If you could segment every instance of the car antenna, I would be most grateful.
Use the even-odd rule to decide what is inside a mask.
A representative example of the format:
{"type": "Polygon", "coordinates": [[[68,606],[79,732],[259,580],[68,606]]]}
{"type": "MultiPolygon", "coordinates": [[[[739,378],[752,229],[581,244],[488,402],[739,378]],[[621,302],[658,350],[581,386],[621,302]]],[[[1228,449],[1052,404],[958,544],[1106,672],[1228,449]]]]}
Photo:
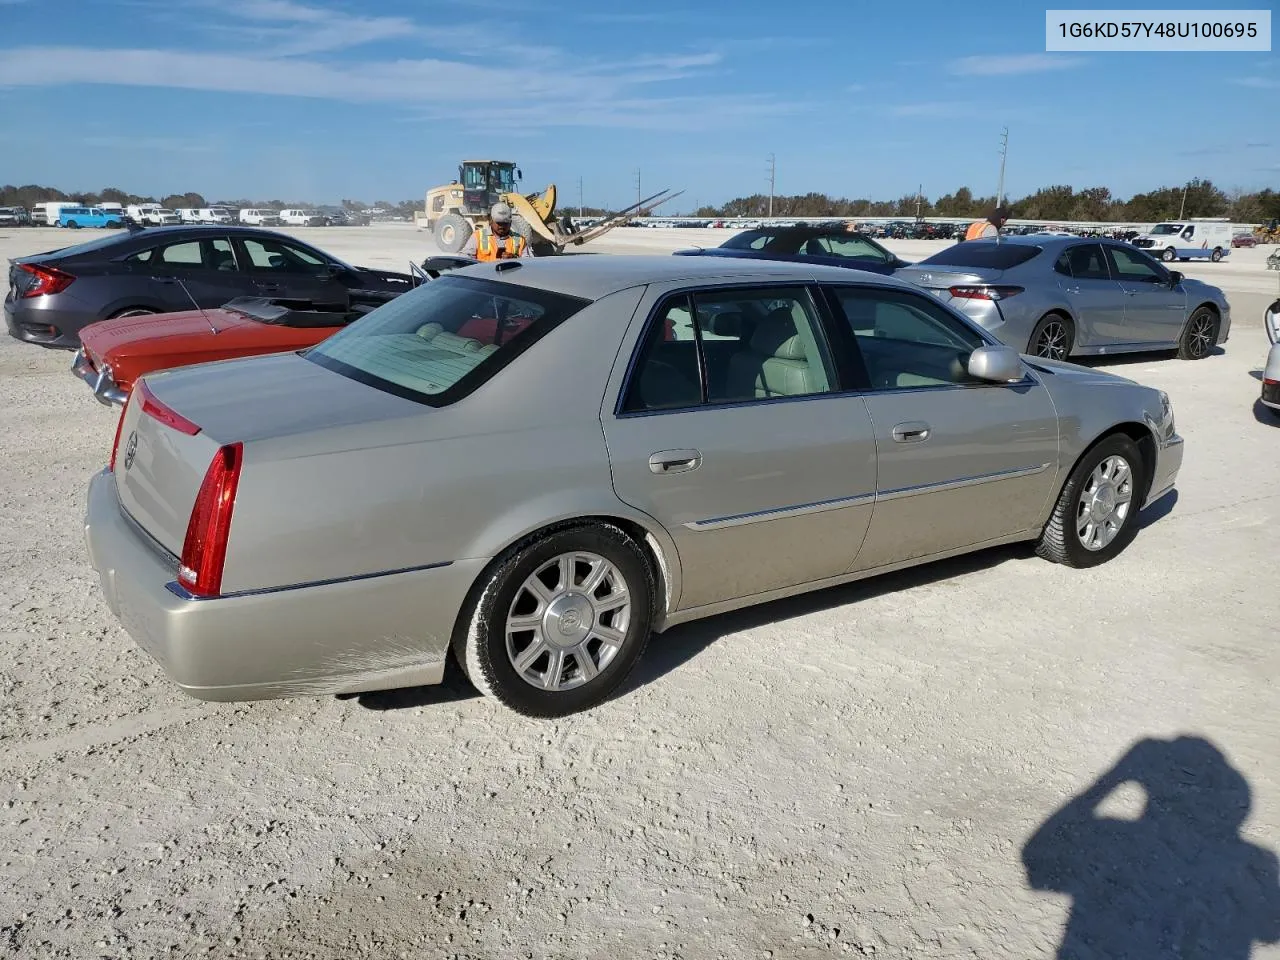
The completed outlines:
{"type": "Polygon", "coordinates": [[[220,331],[213,323],[205,310],[198,302],[190,292],[187,286],[180,277],[175,276],[165,278],[159,282],[174,282],[181,288],[196,309],[201,315],[209,326],[213,335],[218,335],[220,331]]]}

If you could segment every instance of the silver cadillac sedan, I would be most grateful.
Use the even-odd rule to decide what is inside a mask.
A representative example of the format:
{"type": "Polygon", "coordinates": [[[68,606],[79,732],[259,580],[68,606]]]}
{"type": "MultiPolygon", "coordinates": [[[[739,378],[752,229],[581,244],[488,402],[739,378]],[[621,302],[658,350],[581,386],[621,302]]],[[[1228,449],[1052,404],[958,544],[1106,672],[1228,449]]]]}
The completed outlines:
{"type": "Polygon", "coordinates": [[[202,699],[229,700],[362,691],[440,682],[451,654],[476,688],[526,716],[557,716],[592,707],[617,690],[654,633],[697,618],[991,546],[1029,540],[1048,561],[1084,568],[1110,560],[1134,539],[1140,510],[1172,489],[1183,455],[1167,395],[1113,375],[1021,355],[956,311],[909,284],[869,273],[810,265],[713,258],[576,256],[478,265],[447,275],[387,303],[312,349],[149,374],[137,382],[120,420],[109,464],[90,484],[86,524],[89,553],[110,607],[127,630],[185,692],[202,699]]]}
{"type": "Polygon", "coordinates": [[[1142,250],[1119,240],[1035,234],[990,241],[965,241],[896,271],[893,276],[916,284],[962,312],[1009,345],[1027,353],[1051,359],[1170,349],[1186,360],[1203,359],[1230,336],[1231,313],[1223,290],[1169,269],[1142,250]]]}

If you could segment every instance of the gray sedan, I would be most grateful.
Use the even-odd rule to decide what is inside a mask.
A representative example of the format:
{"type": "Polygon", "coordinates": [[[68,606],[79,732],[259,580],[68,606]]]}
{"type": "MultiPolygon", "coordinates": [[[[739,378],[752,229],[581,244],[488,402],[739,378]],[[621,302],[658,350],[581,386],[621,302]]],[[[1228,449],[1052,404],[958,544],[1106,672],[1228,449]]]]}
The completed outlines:
{"type": "Polygon", "coordinates": [[[1066,236],[1031,235],[959,243],[914,265],[897,270],[894,276],[918,285],[969,316],[1008,345],[1032,355],[1061,360],[1078,356],[1175,349],[1182,359],[1202,359],[1229,337],[1230,309],[1222,290],[1168,269],[1146,253],[1122,241],[1066,236]]]}
{"type": "Polygon", "coordinates": [[[138,380],[121,417],[110,465],[90,482],[86,527],[89,552],[111,611],[181,687],[198,698],[228,700],[359,691],[440,682],[450,653],[478,690],[527,715],[560,716],[598,704],[624,681],[653,632],[733,609],[999,544],[1030,540],[1048,561],[1086,568],[1114,558],[1135,537],[1140,509],[1172,490],[1183,456],[1167,395],[1116,376],[1020,355],[947,305],[893,278],[822,266],[714,258],[586,256],[481,264],[447,274],[386,304],[310,350],[152,373],[138,380]]]}

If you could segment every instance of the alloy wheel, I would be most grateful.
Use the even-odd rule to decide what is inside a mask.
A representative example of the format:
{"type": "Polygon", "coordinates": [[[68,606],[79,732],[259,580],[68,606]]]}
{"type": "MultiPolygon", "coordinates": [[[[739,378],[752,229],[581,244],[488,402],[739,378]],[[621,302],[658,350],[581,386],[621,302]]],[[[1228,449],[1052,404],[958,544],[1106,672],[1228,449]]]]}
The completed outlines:
{"type": "Polygon", "coordinates": [[[1214,335],[1214,320],[1209,314],[1202,312],[1192,319],[1188,340],[1189,352],[1196,358],[1207,356],[1212,346],[1214,335]]]}
{"type": "Polygon", "coordinates": [[[1062,361],[1066,359],[1068,353],[1067,332],[1064,324],[1058,320],[1050,320],[1042,329],[1035,345],[1035,352],[1037,356],[1058,361],[1062,361]]]}
{"type": "Polygon", "coordinates": [[[526,683],[543,690],[560,691],[578,687],[592,680],[611,663],[621,649],[630,625],[633,601],[623,575],[615,564],[591,552],[572,552],[555,557],[538,568],[519,587],[508,611],[505,627],[506,652],[515,671],[526,683]]]}
{"type": "Polygon", "coordinates": [[[1076,518],[1076,531],[1082,546],[1091,551],[1102,550],[1112,542],[1123,527],[1129,515],[1134,489],[1132,468],[1122,456],[1113,455],[1106,458],[1094,468],[1083,488],[1077,503],[1076,518]]]}

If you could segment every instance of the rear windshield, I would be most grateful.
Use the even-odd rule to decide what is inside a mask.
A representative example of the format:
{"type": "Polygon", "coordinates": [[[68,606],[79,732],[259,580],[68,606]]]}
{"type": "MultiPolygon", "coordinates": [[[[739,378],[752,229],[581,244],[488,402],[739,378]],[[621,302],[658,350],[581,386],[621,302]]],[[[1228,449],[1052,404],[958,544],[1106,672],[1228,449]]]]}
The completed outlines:
{"type": "Polygon", "coordinates": [[[387,303],[306,352],[303,356],[325,367],[369,385],[406,398],[436,406],[448,404],[471,392],[557,325],[586,306],[588,301],[553,293],[471,277],[452,276],[436,279],[387,303]]]}
{"type": "Polygon", "coordinates": [[[917,265],[970,267],[975,268],[1007,269],[1027,262],[1042,252],[1043,248],[1036,245],[1021,243],[1003,243],[976,241],[966,241],[953,246],[921,261],[917,265]]]}
{"type": "Polygon", "coordinates": [[[128,234],[120,235],[119,231],[114,231],[110,235],[52,251],[45,252],[26,259],[37,260],[43,258],[67,258],[110,248],[116,245],[128,242],[131,238],[128,234]]]}

